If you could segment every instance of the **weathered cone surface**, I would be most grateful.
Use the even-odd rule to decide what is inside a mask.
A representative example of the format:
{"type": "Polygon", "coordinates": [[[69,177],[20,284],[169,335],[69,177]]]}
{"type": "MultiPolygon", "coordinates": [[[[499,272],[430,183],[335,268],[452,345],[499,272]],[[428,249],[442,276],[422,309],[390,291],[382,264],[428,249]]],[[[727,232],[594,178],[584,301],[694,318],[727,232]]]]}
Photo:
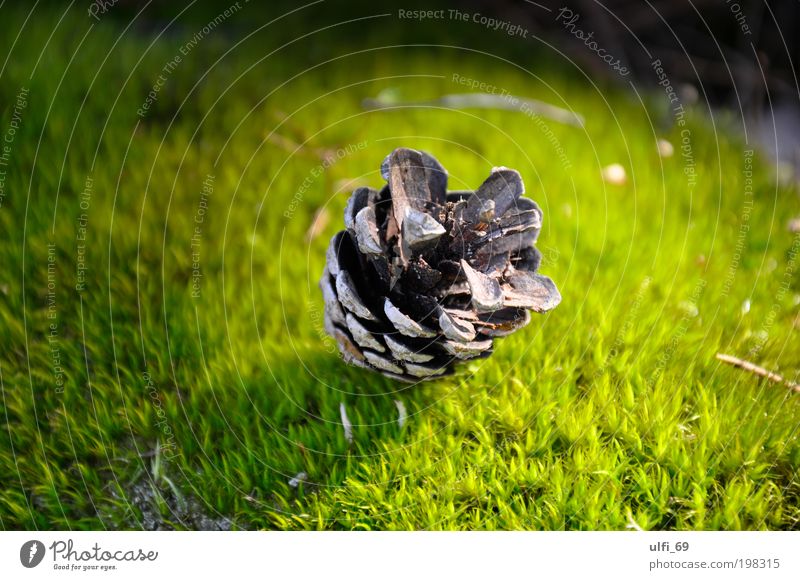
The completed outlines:
{"type": "Polygon", "coordinates": [[[387,185],[383,189],[359,188],[353,193],[344,212],[346,230],[337,233],[330,242],[326,267],[320,284],[325,300],[325,329],[336,339],[345,362],[378,371],[392,378],[411,382],[438,377],[451,372],[456,362],[490,355],[495,337],[507,336],[530,322],[529,311],[543,312],[556,307],[562,298],[551,279],[536,273],[541,256],[534,246],[542,224],[542,213],[536,202],[524,197],[523,181],[517,171],[497,167],[476,191],[447,191],[447,172],[432,155],[401,147],[390,153],[380,168],[387,185]]]}

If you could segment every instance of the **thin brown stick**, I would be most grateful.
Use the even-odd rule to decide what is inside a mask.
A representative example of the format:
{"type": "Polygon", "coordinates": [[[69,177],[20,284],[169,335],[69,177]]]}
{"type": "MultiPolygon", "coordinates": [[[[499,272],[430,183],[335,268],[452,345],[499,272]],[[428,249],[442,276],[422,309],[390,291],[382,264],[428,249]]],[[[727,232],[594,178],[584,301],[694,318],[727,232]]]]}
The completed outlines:
{"type": "Polygon", "coordinates": [[[403,107],[415,107],[434,106],[458,110],[471,108],[508,110],[537,115],[548,118],[561,123],[579,127],[584,127],[584,119],[582,115],[538,100],[510,95],[502,95],[487,93],[460,93],[444,95],[440,98],[423,101],[398,101],[385,97],[369,98],[362,101],[362,107],[366,110],[376,110],[403,107]]]}
{"type": "Polygon", "coordinates": [[[785,384],[788,387],[796,392],[800,392],[800,384],[787,380],[782,376],[750,362],[731,355],[717,353],[716,358],[723,362],[765,378],[773,382],[785,384]]]}

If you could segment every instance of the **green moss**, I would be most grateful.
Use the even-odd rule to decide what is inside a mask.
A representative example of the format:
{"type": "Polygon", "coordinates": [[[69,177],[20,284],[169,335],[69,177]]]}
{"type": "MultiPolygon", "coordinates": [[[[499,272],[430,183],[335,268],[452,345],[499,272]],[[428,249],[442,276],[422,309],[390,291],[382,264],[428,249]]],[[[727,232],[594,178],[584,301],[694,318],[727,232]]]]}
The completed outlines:
{"type": "MultiPolygon", "coordinates": [[[[69,13],[42,50],[60,14],[42,12],[42,28],[26,27],[15,45],[0,87],[4,129],[20,86],[31,90],[21,127],[14,141],[0,216],[2,231],[0,369],[2,380],[0,455],[0,522],[4,528],[190,527],[203,525],[185,513],[194,509],[239,528],[330,529],[623,529],[634,523],[646,529],[797,529],[800,525],[800,402],[786,389],[715,362],[714,353],[730,351],[789,374],[800,364],[796,329],[798,282],[786,221],[797,213],[797,194],[773,183],[765,160],[754,158],[753,208],[745,204],[744,144],[687,105],[697,185],[689,187],[680,150],[671,158],[658,158],[656,137],[681,144],[681,128],[665,124],[661,93],[648,96],[646,110],[619,89],[596,90],[581,75],[545,68],[532,74],[486,55],[439,48],[432,60],[427,49],[379,50],[329,62],[309,71],[286,50],[257,64],[279,41],[257,36],[215,64],[230,46],[217,37],[199,45],[169,77],[143,119],[137,113],[162,68],[188,33],[173,30],[156,41],[107,21],[90,31],[83,13],[69,13]],[[495,356],[454,378],[407,388],[341,363],[321,331],[322,300],[316,286],[329,237],[341,227],[341,213],[353,181],[379,185],[378,165],[388,151],[401,145],[429,150],[450,170],[452,188],[475,188],[495,164],[518,168],[545,214],[542,270],[556,281],[564,296],[561,306],[497,345],[495,356]],[[547,122],[551,136],[524,114],[505,111],[421,109],[363,112],[360,101],[388,88],[414,101],[464,90],[450,79],[454,72],[530,97],[568,104],[587,118],[585,130],[547,122]],[[76,292],[79,219],[87,213],[86,290],[76,292]],[[616,161],[627,167],[628,185],[604,185],[599,169],[616,161]],[[48,318],[48,242],[52,244],[57,319],[48,318]],[[320,207],[331,217],[319,236],[307,242],[306,233],[320,207]],[[201,225],[196,222],[204,179],[215,176],[201,225]],[[319,151],[351,151],[321,173],[319,151]],[[339,413],[343,402],[354,428],[352,445],[345,439],[339,413]],[[193,250],[202,272],[199,297],[193,297],[193,250]],[[88,175],[92,179],[89,209],[79,206],[88,175]],[[409,420],[399,427],[395,399],[405,403],[409,420]],[[55,385],[53,348],[64,380],[63,391],[55,385]],[[554,142],[566,151],[571,168],[559,161],[554,142]],[[743,246],[736,246],[744,218],[749,227],[743,246]],[[288,483],[300,471],[308,478],[296,488],[288,483]]],[[[16,15],[6,27],[19,30],[25,15],[16,15]]],[[[14,35],[3,36],[0,44],[7,55],[14,35]]],[[[334,49],[311,64],[349,51],[334,49]]]]}

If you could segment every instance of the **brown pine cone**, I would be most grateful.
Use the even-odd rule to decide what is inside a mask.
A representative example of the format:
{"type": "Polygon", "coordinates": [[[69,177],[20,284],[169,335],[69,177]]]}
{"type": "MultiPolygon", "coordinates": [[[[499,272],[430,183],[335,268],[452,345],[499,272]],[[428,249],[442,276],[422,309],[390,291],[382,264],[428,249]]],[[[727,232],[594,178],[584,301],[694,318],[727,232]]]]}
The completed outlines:
{"type": "Polygon", "coordinates": [[[497,167],[476,191],[447,191],[447,172],[432,155],[400,147],[386,158],[380,170],[387,184],[383,189],[359,188],[352,194],[344,213],[346,228],[332,238],[327,255],[327,264],[320,284],[325,300],[325,329],[336,339],[345,362],[378,371],[389,377],[409,382],[434,378],[451,372],[458,361],[487,356],[492,353],[493,339],[513,333],[531,321],[529,311],[544,312],[556,307],[562,298],[551,279],[535,273],[542,257],[534,245],[542,225],[542,211],[535,202],[522,196],[525,190],[518,171],[497,167]]]}

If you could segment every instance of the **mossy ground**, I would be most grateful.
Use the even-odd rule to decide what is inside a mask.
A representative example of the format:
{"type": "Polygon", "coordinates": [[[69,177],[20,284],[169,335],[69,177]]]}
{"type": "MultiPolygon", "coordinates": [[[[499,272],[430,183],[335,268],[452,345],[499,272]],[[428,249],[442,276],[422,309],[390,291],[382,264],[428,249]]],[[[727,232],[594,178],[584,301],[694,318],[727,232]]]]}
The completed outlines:
{"type": "MultiPolygon", "coordinates": [[[[788,389],[716,362],[715,352],[736,354],[795,378],[799,367],[797,238],[785,225],[799,210],[796,190],[776,185],[768,161],[756,152],[752,161],[752,195],[746,194],[747,146],[725,118],[686,103],[686,127],[676,126],[663,93],[599,87],[570,67],[524,62],[518,66],[487,54],[454,48],[383,48],[347,56],[334,38],[366,27],[356,22],[287,46],[277,28],[302,30],[302,12],[287,17],[232,49],[231,30],[255,28],[241,13],[202,41],[167,75],[163,70],[200,27],[132,26],[109,19],[94,24],[81,10],[39,9],[26,25],[24,12],[9,12],[0,45],[9,57],[1,74],[2,132],[8,128],[20,88],[30,90],[10,154],[1,208],[0,331],[0,522],[3,528],[113,529],[211,527],[305,529],[623,529],[634,523],[644,529],[800,529],[800,399],[788,389]],[[450,170],[452,188],[476,188],[495,164],[517,168],[546,216],[539,242],[543,268],[564,294],[561,306],[499,344],[493,357],[454,377],[408,388],[342,363],[321,331],[322,303],[317,283],[329,237],[341,227],[341,213],[353,183],[380,184],[379,165],[385,154],[400,145],[429,150],[450,170]],[[585,129],[534,120],[520,112],[423,108],[364,112],[360,101],[388,89],[412,101],[463,91],[453,73],[519,94],[570,107],[586,116],[585,129]],[[600,169],[617,161],[628,169],[627,185],[605,185],[600,169]],[[331,219],[309,242],[305,235],[320,207],[331,219]],[[150,110],[137,114],[161,73],[165,79],[150,110]],[[656,138],[672,141],[677,155],[659,158],[656,138]],[[354,428],[348,444],[339,417],[343,402],[354,428]],[[77,291],[79,252],[85,250],[85,289],[77,291]],[[322,150],[345,152],[320,172],[322,150]],[[206,211],[200,206],[206,176],[213,175],[206,211]],[[409,410],[406,425],[398,426],[396,400],[409,410]],[[308,480],[295,489],[288,481],[301,471],[308,480]],[[680,154],[688,129],[691,159],[680,154]]],[[[392,45],[372,34],[365,46],[392,45]]]]}

